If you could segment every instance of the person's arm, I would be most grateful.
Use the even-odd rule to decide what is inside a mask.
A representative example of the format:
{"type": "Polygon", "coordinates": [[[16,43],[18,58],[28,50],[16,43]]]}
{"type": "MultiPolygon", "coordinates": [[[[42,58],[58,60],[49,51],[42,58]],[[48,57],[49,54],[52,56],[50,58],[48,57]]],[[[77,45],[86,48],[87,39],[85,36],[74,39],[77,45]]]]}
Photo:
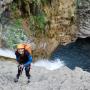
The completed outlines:
{"type": "Polygon", "coordinates": [[[19,58],[20,57],[16,56],[16,60],[18,63],[19,58]]]}
{"type": "Polygon", "coordinates": [[[19,59],[19,56],[17,52],[18,51],[15,52],[16,58],[17,63],[19,59]]]}
{"type": "Polygon", "coordinates": [[[27,63],[24,64],[24,66],[26,66],[32,63],[32,56],[30,55],[28,55],[28,59],[29,59],[27,63]]]}

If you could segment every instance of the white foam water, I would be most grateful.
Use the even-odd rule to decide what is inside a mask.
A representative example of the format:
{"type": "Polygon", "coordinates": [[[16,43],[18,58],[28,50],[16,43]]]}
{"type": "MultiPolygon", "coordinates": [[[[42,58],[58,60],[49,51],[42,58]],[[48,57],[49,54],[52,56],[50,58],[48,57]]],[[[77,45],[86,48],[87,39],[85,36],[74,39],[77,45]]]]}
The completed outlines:
{"type": "Polygon", "coordinates": [[[43,67],[49,70],[55,70],[60,68],[65,65],[64,64],[60,59],[53,60],[55,61],[51,61],[44,59],[43,60],[39,60],[33,64],[35,65],[33,66],[43,67]]]}
{"type": "MultiPolygon", "coordinates": [[[[33,64],[34,66],[43,67],[49,70],[54,70],[58,69],[63,66],[64,66],[63,62],[59,59],[57,59],[53,61],[48,60],[44,59],[40,60],[39,60],[33,64]]],[[[14,52],[10,50],[4,49],[0,49],[0,56],[8,57],[13,58],[15,59],[16,57],[14,52]]]]}
{"type": "Polygon", "coordinates": [[[6,49],[0,49],[0,56],[8,57],[13,58],[15,58],[15,54],[14,51],[13,51],[6,49]]]}

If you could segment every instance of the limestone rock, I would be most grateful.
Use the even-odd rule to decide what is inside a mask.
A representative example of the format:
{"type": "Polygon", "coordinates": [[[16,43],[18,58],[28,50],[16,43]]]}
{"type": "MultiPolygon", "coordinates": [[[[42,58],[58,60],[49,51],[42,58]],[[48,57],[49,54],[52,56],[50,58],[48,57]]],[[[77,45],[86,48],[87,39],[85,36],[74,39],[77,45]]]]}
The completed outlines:
{"type": "Polygon", "coordinates": [[[89,1],[83,0],[84,1],[80,0],[79,6],[78,9],[78,18],[77,16],[78,21],[78,25],[79,31],[77,32],[77,36],[83,38],[90,37],[90,7],[89,3],[90,5],[89,1]]]}

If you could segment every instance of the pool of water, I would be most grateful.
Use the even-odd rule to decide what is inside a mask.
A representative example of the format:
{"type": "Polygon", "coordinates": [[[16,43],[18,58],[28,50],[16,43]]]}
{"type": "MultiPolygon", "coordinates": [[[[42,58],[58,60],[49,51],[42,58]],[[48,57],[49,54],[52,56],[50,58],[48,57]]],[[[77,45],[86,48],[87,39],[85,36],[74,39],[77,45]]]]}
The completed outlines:
{"type": "Polygon", "coordinates": [[[74,67],[79,67],[83,69],[83,70],[90,71],[90,38],[78,38],[76,41],[76,42],[71,43],[65,46],[63,46],[59,45],[54,51],[52,54],[50,59],[53,59],[60,58],[60,60],[62,60],[66,66],[73,70],[74,69],[76,68],[74,67]]]}

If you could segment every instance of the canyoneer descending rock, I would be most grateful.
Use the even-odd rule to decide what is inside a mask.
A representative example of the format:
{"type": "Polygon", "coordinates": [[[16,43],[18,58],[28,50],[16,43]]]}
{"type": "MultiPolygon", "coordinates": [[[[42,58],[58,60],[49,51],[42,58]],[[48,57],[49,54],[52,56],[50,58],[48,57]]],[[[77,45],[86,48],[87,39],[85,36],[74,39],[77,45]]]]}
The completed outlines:
{"type": "Polygon", "coordinates": [[[15,53],[16,57],[16,60],[18,64],[18,72],[14,81],[17,82],[18,82],[19,78],[22,73],[23,69],[25,69],[25,73],[28,79],[28,84],[30,81],[30,69],[32,61],[31,50],[31,49],[30,45],[26,44],[18,44],[17,47],[17,49],[15,53]]]}

